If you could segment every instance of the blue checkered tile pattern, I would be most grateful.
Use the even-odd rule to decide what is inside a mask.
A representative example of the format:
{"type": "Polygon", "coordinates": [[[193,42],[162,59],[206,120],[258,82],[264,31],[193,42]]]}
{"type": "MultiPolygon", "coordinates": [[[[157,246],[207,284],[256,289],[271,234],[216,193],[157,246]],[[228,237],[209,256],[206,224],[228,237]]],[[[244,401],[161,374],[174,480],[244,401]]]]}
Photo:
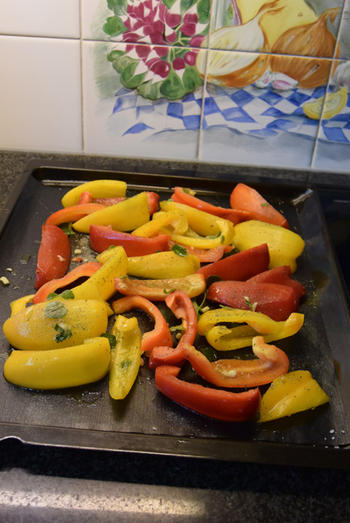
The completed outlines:
{"type": "MultiPolygon", "coordinates": [[[[299,88],[286,91],[276,91],[271,88],[260,89],[253,86],[249,86],[243,89],[225,89],[217,86],[209,85],[204,90],[200,89],[178,101],[159,100],[155,102],[143,98],[134,92],[123,88],[117,92],[113,113],[119,113],[123,135],[132,134],[152,135],[167,130],[199,130],[202,99],[203,93],[204,103],[202,125],[203,129],[218,127],[226,127],[245,134],[250,134],[262,138],[276,135],[282,133],[292,133],[311,138],[315,138],[318,132],[319,121],[310,119],[304,114],[302,106],[305,102],[313,101],[325,95],[326,88],[304,89],[299,88]],[[123,112],[126,117],[122,118],[123,112]]],[[[319,137],[328,141],[350,143],[350,95],[347,105],[340,114],[329,120],[323,120],[320,127],[319,137]]]]}

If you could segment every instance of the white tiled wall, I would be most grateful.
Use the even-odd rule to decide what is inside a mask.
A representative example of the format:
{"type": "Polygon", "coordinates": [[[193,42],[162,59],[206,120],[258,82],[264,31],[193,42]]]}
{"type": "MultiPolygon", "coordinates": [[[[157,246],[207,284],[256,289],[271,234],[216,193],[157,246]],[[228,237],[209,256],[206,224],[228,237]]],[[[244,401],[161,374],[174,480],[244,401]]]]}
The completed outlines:
{"type": "MultiPolygon", "coordinates": [[[[317,169],[350,173],[350,101],[334,120],[305,120],[302,105],[305,101],[320,98],[332,84],[332,75],[322,90],[272,91],[266,92],[251,85],[243,89],[217,87],[210,79],[178,99],[167,96],[153,100],[141,96],[136,88],[127,89],[114,62],[107,59],[109,51],[127,51],[132,56],[142,52],[152,57],[162,54],[162,45],[169,52],[198,56],[198,42],[176,44],[194,47],[181,50],[167,42],[153,45],[151,36],[141,37],[137,46],[123,42],[125,35],[109,36],[104,30],[104,24],[114,14],[110,7],[116,2],[102,0],[0,0],[0,149],[64,152],[216,162],[317,169]]],[[[350,67],[350,0],[308,0],[307,4],[317,5],[316,17],[327,8],[338,8],[338,13],[333,29],[343,46],[340,55],[350,67]]],[[[223,5],[228,6],[232,0],[212,0],[212,25],[223,5]]],[[[202,50],[203,64],[218,52],[202,50]]],[[[225,51],[236,58],[243,49],[225,51]]],[[[161,0],[148,0],[148,5],[156,6],[161,0]]],[[[128,0],[131,6],[139,5],[140,1],[128,0]]],[[[281,57],[287,65],[290,57],[286,55],[281,57]]],[[[248,0],[252,3],[263,4],[262,0],[248,0]]],[[[308,57],[299,57],[300,62],[312,59],[308,57]]],[[[291,0],[280,0],[286,4],[291,0]]]]}

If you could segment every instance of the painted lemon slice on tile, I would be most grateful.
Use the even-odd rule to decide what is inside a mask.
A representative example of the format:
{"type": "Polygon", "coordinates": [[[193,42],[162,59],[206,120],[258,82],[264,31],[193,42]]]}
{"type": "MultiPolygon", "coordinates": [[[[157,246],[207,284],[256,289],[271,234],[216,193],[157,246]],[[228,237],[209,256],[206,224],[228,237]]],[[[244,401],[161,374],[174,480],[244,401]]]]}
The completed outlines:
{"type": "Polygon", "coordinates": [[[325,119],[329,119],[340,113],[345,106],[347,102],[347,89],[345,86],[333,93],[327,93],[325,100],[325,96],[319,98],[313,102],[308,102],[304,104],[303,109],[305,115],[312,119],[320,119],[321,115],[325,119]],[[321,112],[324,105],[323,113],[321,112]]]}

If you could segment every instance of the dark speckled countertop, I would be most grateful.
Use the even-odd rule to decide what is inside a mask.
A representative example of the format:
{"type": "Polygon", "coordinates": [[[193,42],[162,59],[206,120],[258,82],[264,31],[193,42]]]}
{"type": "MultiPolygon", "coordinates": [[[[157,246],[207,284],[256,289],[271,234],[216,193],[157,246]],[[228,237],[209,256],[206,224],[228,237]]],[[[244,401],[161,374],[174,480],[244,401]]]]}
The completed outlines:
{"type": "MultiPolygon", "coordinates": [[[[274,466],[157,456],[29,445],[14,439],[1,441],[0,500],[0,520],[6,522],[125,521],[246,522],[350,522],[350,471],[333,469],[274,466]]],[[[215,177],[220,169],[220,175],[228,178],[233,169],[248,178],[256,179],[257,171],[248,168],[181,164],[110,158],[84,157],[12,152],[0,152],[0,211],[6,210],[6,202],[14,184],[21,180],[28,167],[28,163],[34,159],[43,163],[91,168],[181,174],[185,172],[195,176],[200,172],[206,176],[215,177]]],[[[322,184],[329,184],[329,174],[319,173],[265,171],[258,173],[280,181],[297,180],[306,183],[312,179],[322,184]]],[[[332,184],[350,187],[350,177],[342,175],[332,175],[332,184]]]]}

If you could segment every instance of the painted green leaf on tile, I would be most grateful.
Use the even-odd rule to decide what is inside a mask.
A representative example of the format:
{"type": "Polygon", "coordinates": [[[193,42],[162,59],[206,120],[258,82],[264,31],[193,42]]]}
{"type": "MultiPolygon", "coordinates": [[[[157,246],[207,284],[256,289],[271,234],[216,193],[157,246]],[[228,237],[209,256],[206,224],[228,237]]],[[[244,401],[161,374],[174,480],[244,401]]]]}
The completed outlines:
{"type": "Polygon", "coordinates": [[[117,15],[123,14],[126,13],[127,5],[128,4],[127,0],[108,0],[107,3],[109,9],[113,11],[117,15]]]}
{"type": "Polygon", "coordinates": [[[189,9],[195,4],[197,0],[181,0],[180,5],[180,9],[182,13],[183,13],[189,9]]]}
{"type": "Polygon", "coordinates": [[[198,72],[195,67],[189,66],[187,66],[184,72],[182,80],[187,93],[188,92],[192,92],[198,87],[202,85],[202,81],[200,76],[198,72]]]}
{"type": "Polygon", "coordinates": [[[134,64],[136,69],[137,61],[131,58],[128,55],[124,54],[115,58],[114,62],[113,60],[113,65],[114,69],[121,74],[124,70],[126,68],[131,64],[134,64]]]}
{"type": "Polygon", "coordinates": [[[182,98],[186,93],[184,86],[181,80],[177,74],[172,70],[167,77],[163,82],[160,88],[161,93],[170,100],[174,100],[182,98]]]}
{"type": "Polygon", "coordinates": [[[227,9],[225,13],[223,22],[223,26],[228,26],[232,25],[232,23],[234,16],[233,6],[231,4],[227,9]]]}
{"type": "Polygon", "coordinates": [[[107,57],[108,61],[112,62],[116,60],[119,56],[122,56],[126,53],[123,51],[118,50],[114,50],[109,53],[108,53],[107,57]]]}
{"type": "Polygon", "coordinates": [[[110,36],[117,36],[127,31],[127,28],[122,21],[118,16],[114,16],[112,17],[108,17],[106,22],[103,27],[103,31],[110,36]]]}
{"type": "Polygon", "coordinates": [[[199,23],[204,24],[209,22],[210,12],[210,0],[199,0],[197,6],[197,10],[199,23]]]}
{"type": "Polygon", "coordinates": [[[121,75],[121,81],[124,86],[130,89],[134,89],[138,87],[143,81],[145,77],[146,73],[146,72],[139,74],[136,75],[134,74],[138,64],[137,60],[133,62],[135,63],[130,63],[123,71],[121,75]]]}
{"type": "Polygon", "coordinates": [[[153,83],[150,79],[149,81],[145,82],[140,85],[139,86],[137,90],[140,95],[148,99],[153,100],[157,100],[161,98],[162,98],[161,89],[160,89],[163,82],[161,81],[153,83]]]}
{"type": "Polygon", "coordinates": [[[173,6],[176,1],[177,0],[162,0],[164,5],[169,9],[173,6]]]}

